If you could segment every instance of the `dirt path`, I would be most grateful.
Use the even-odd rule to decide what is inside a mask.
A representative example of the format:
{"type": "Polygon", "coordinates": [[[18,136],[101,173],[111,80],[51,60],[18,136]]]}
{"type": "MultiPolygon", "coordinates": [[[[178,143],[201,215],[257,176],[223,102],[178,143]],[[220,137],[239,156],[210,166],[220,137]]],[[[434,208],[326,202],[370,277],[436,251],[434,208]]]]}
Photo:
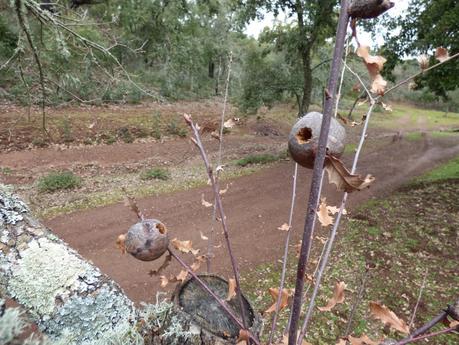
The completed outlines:
{"type": "MultiPolygon", "coordinates": [[[[285,233],[276,229],[287,220],[291,189],[293,162],[282,162],[273,167],[232,181],[229,191],[225,194],[224,203],[229,225],[231,240],[243,274],[256,265],[280,258],[285,233]]],[[[44,222],[85,257],[91,260],[105,272],[118,282],[130,297],[136,301],[154,301],[156,294],[159,290],[158,277],[148,277],[148,271],[159,266],[160,262],[148,263],[140,262],[127,255],[123,256],[115,247],[115,239],[121,233],[125,232],[136,220],[134,214],[121,204],[107,206],[62,216],[44,222]]],[[[351,212],[356,205],[374,196],[389,193],[400,185],[429,168],[459,154],[459,145],[456,139],[438,139],[420,142],[406,140],[392,144],[389,137],[381,150],[370,152],[363,152],[358,171],[362,173],[372,173],[376,178],[376,182],[370,189],[352,194],[349,199],[348,208],[351,212]]],[[[202,192],[211,201],[210,187],[194,189],[182,192],[139,200],[139,205],[148,217],[160,219],[168,227],[171,238],[177,237],[182,240],[192,240],[195,246],[205,252],[207,243],[200,238],[200,230],[208,237],[211,227],[211,210],[202,206],[200,200],[202,192]]],[[[310,170],[300,169],[299,186],[294,221],[294,235],[293,244],[298,241],[303,223],[310,179],[310,170]]],[[[217,246],[224,241],[220,228],[216,226],[215,257],[212,263],[213,271],[226,276],[230,275],[230,268],[225,246],[217,246]]],[[[323,188],[329,204],[337,204],[341,194],[328,184],[323,188]]],[[[167,273],[178,273],[180,269],[174,264],[168,268],[167,273]]],[[[349,163],[348,156],[345,160],[349,163]]]]}

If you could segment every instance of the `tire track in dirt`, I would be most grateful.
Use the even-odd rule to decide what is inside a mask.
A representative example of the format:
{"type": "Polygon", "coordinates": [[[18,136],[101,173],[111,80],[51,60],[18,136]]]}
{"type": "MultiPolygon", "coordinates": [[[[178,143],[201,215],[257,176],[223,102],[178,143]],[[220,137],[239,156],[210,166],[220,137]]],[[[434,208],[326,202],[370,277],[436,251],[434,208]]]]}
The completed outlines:
{"type": "MultiPolygon", "coordinates": [[[[229,190],[224,196],[224,204],[229,226],[231,241],[243,274],[258,264],[274,261],[280,259],[285,233],[276,229],[287,220],[293,169],[293,162],[282,162],[260,172],[233,180],[229,190]]],[[[159,287],[159,277],[149,277],[148,272],[161,264],[162,259],[151,263],[141,262],[127,255],[122,255],[115,247],[116,237],[127,230],[136,220],[135,215],[122,204],[116,204],[57,217],[45,222],[53,231],[120,284],[130,298],[137,302],[142,301],[153,302],[159,287]]],[[[377,178],[372,188],[350,195],[347,209],[352,213],[355,206],[372,197],[389,193],[416,175],[459,154],[459,144],[453,140],[434,140],[428,145],[422,145],[414,141],[404,141],[391,144],[389,140],[380,150],[362,154],[358,170],[361,174],[370,173],[377,178]]],[[[200,200],[203,192],[207,201],[211,199],[210,187],[204,187],[162,196],[145,198],[138,201],[140,207],[147,217],[160,219],[168,227],[171,238],[177,237],[182,240],[193,240],[194,246],[205,252],[207,242],[200,239],[200,231],[207,235],[211,228],[211,209],[202,207],[200,200]]],[[[307,200],[311,171],[306,169],[300,169],[297,199],[294,219],[292,244],[296,243],[300,237],[307,200]]],[[[231,271],[225,249],[223,245],[215,250],[215,257],[212,263],[214,272],[229,277],[231,271]]],[[[327,198],[327,204],[335,204],[341,199],[341,193],[336,192],[333,186],[326,184],[323,193],[327,198]]],[[[223,243],[223,237],[218,223],[216,229],[216,243],[223,243]]],[[[165,271],[177,274],[181,269],[174,263],[165,271]]],[[[345,157],[349,166],[350,157],[345,157]]],[[[326,231],[319,229],[318,234],[326,231]]]]}

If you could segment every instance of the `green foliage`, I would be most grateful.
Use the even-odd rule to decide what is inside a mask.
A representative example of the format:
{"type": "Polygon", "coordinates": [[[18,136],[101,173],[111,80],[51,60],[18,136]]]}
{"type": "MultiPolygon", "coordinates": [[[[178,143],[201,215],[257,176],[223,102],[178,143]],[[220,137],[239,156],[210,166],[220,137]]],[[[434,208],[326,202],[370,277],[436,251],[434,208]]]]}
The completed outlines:
{"type": "Polygon", "coordinates": [[[152,168],[147,170],[146,170],[141,173],[140,178],[143,180],[150,180],[154,179],[163,180],[167,180],[170,178],[170,174],[168,170],[161,168],[152,168]]]}
{"type": "Polygon", "coordinates": [[[279,155],[267,154],[253,154],[245,157],[241,159],[236,161],[236,164],[240,166],[244,167],[251,164],[267,164],[278,160],[281,158],[279,155]]]}
{"type": "Polygon", "coordinates": [[[54,192],[60,190],[77,188],[81,186],[82,180],[81,178],[75,175],[71,172],[53,172],[38,179],[38,190],[41,192],[54,192]]]}
{"type": "MultiPolygon", "coordinates": [[[[404,56],[431,53],[436,47],[446,47],[449,51],[450,55],[459,52],[459,23],[457,19],[459,15],[459,3],[455,0],[441,0],[435,1],[422,0],[418,1],[410,1],[407,13],[400,17],[389,19],[385,16],[380,19],[386,29],[386,43],[384,48],[387,53],[385,57],[389,60],[386,67],[386,73],[395,67],[395,63],[401,60],[404,56]]],[[[447,91],[456,89],[459,85],[459,60],[455,59],[415,79],[418,89],[427,88],[433,92],[437,98],[448,99],[447,91]]],[[[432,56],[430,64],[438,62],[432,56]]]]}

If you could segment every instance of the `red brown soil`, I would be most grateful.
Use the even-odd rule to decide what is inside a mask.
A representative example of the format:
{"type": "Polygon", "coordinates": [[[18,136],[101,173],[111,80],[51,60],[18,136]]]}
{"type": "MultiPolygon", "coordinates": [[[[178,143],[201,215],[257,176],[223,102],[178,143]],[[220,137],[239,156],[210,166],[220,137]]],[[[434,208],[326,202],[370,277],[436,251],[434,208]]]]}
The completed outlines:
{"type": "MultiPolygon", "coordinates": [[[[251,175],[233,180],[229,190],[224,196],[224,205],[229,227],[232,246],[243,273],[259,264],[277,261],[281,255],[285,233],[276,229],[288,219],[293,169],[293,162],[282,162],[272,167],[251,175]]],[[[127,255],[122,255],[115,247],[115,241],[118,235],[125,232],[136,220],[135,215],[120,203],[112,205],[61,216],[45,222],[53,231],[120,284],[130,298],[136,301],[154,302],[159,286],[159,278],[147,275],[150,270],[158,267],[162,260],[149,263],[141,262],[127,255]]],[[[377,179],[370,189],[352,194],[349,199],[347,208],[351,212],[356,205],[374,196],[389,193],[415,176],[430,168],[459,154],[459,144],[453,140],[447,139],[420,142],[403,140],[394,144],[388,136],[383,146],[370,152],[362,152],[358,173],[372,173],[377,179]]],[[[200,239],[200,231],[208,236],[212,227],[211,209],[203,207],[200,202],[201,194],[205,194],[207,200],[211,200],[210,187],[204,187],[157,197],[144,198],[137,202],[146,216],[159,219],[168,227],[170,237],[193,241],[194,246],[206,252],[207,241],[200,239]]],[[[294,237],[292,244],[298,241],[302,228],[310,181],[310,170],[299,168],[299,186],[293,225],[294,237]]],[[[227,277],[232,273],[220,226],[217,222],[215,245],[223,244],[214,250],[215,256],[212,262],[212,271],[227,277]]],[[[340,195],[334,187],[326,184],[323,192],[327,197],[327,204],[337,205],[340,195]]],[[[180,268],[173,263],[165,272],[178,274],[180,268]]],[[[348,156],[344,159],[349,164],[348,156]]]]}

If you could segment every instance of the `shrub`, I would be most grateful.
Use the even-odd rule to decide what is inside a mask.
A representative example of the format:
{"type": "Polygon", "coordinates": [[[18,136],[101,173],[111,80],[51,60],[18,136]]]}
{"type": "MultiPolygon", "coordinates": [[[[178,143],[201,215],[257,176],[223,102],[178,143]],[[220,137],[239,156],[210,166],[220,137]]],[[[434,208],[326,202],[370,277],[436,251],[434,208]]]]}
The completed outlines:
{"type": "Polygon", "coordinates": [[[174,118],[167,126],[167,130],[168,134],[173,135],[175,135],[181,137],[186,137],[188,133],[186,128],[182,127],[183,126],[178,125],[177,121],[174,118]]]}
{"type": "Polygon", "coordinates": [[[168,180],[170,176],[168,171],[166,169],[160,168],[154,168],[146,170],[140,176],[142,180],[150,180],[155,179],[164,180],[168,180]]]}
{"type": "Polygon", "coordinates": [[[253,154],[236,161],[236,164],[240,166],[244,167],[251,164],[265,164],[276,161],[281,158],[280,157],[272,154],[253,154]]]}
{"type": "Polygon", "coordinates": [[[38,190],[41,192],[54,192],[60,190],[71,189],[78,188],[81,184],[82,181],[80,177],[75,175],[71,172],[53,172],[49,174],[40,178],[38,182],[38,190]]]}

